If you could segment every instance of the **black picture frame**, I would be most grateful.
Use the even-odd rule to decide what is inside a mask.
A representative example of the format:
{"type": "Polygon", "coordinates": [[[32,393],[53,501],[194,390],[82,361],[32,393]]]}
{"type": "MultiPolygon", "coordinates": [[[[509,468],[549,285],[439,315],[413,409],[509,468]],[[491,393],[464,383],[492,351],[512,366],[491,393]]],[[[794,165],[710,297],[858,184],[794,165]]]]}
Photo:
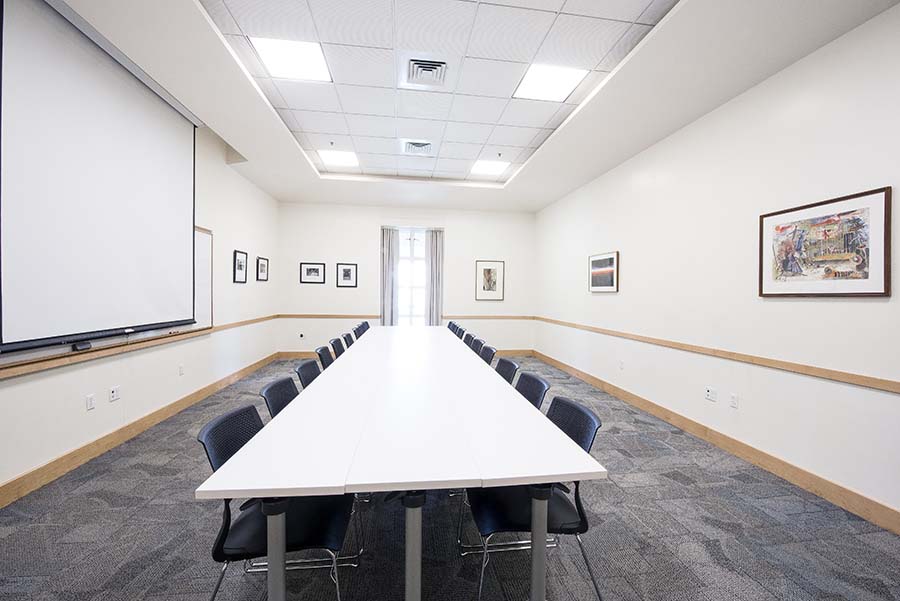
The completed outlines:
{"type": "Polygon", "coordinates": [[[247,283],[247,267],[248,253],[244,251],[234,250],[233,253],[233,283],[241,283],[243,284],[247,283]],[[243,279],[241,279],[240,270],[241,264],[242,266],[243,279]],[[243,260],[242,265],[239,261],[239,258],[243,260]]]}
{"type": "Polygon", "coordinates": [[[269,258],[257,256],[256,261],[256,281],[268,281],[268,274],[269,258]],[[261,267],[264,267],[264,272],[262,276],[260,271],[261,267]]]}
{"type": "Polygon", "coordinates": [[[300,278],[299,280],[301,284],[326,284],[325,263],[301,262],[300,265],[300,278]],[[321,279],[313,279],[316,277],[309,275],[308,269],[312,268],[318,268],[321,275],[321,279]]]}
{"type": "Polygon", "coordinates": [[[358,288],[358,264],[354,263],[336,263],[336,287],[341,288],[358,288]],[[342,268],[352,268],[352,284],[346,283],[341,283],[344,281],[342,277],[342,268]]]}

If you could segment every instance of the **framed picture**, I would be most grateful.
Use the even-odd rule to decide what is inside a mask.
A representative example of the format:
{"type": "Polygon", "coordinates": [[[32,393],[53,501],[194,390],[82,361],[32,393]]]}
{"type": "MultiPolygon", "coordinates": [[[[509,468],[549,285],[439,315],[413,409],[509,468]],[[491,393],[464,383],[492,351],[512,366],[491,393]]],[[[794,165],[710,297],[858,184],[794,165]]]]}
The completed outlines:
{"type": "Polygon", "coordinates": [[[304,263],[300,262],[300,283],[305,284],[325,284],[325,263],[304,263]]]}
{"type": "Polygon", "coordinates": [[[476,260],[476,301],[504,301],[505,269],[505,265],[504,261],[498,261],[476,260]]]}
{"type": "Polygon", "coordinates": [[[589,257],[589,288],[590,292],[618,292],[618,286],[619,252],[612,252],[594,255],[589,257]]]}
{"type": "Polygon", "coordinates": [[[759,297],[791,297],[890,296],[890,259],[891,187],[886,187],[762,215],[759,220],[759,297]]]}
{"type": "Polygon", "coordinates": [[[357,264],[341,263],[337,263],[336,270],[336,287],[344,287],[353,288],[357,287],[357,264]]]}
{"type": "Polygon", "coordinates": [[[268,270],[269,260],[264,257],[257,257],[256,264],[256,277],[257,281],[268,281],[268,270]]]}
{"type": "Polygon", "coordinates": [[[245,251],[233,250],[233,283],[247,283],[247,263],[248,255],[245,251]]]}

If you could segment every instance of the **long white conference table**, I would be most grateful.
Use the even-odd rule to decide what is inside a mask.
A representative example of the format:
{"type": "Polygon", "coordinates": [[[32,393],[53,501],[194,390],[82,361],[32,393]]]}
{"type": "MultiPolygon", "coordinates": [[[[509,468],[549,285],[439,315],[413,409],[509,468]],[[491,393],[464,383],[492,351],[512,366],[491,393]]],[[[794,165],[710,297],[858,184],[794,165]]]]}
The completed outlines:
{"type": "MultiPolygon", "coordinates": [[[[196,499],[276,498],[351,493],[398,491],[412,493],[406,506],[405,600],[421,600],[421,555],[422,491],[453,488],[531,485],[606,478],[606,469],[570,439],[445,327],[375,327],[368,331],[226,463],[210,476],[196,491],[196,499]]],[[[532,504],[531,600],[544,601],[546,585],[547,486],[534,486],[532,504]]],[[[285,515],[276,508],[267,516],[268,564],[268,600],[285,601],[285,515]]]]}

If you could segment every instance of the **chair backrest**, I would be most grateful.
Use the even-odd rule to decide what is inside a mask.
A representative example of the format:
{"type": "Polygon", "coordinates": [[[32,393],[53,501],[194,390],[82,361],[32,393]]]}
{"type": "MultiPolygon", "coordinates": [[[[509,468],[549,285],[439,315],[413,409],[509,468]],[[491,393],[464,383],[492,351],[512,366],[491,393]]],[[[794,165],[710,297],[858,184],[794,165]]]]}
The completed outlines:
{"type": "Polygon", "coordinates": [[[263,423],[255,407],[248,405],[231,411],[208,422],[200,431],[197,438],[204,448],[208,459],[213,471],[217,470],[254,436],[263,428],[263,423]]]}
{"type": "Polygon", "coordinates": [[[326,369],[333,363],[334,359],[332,355],[331,349],[327,346],[320,346],[315,351],[322,365],[322,369],[326,369]]]}
{"type": "Polygon", "coordinates": [[[471,348],[476,354],[480,355],[481,351],[485,344],[484,340],[477,338],[473,340],[471,348]]]}
{"type": "Polygon", "coordinates": [[[545,396],[550,387],[549,383],[538,375],[528,372],[523,372],[520,375],[515,387],[523,396],[537,408],[540,409],[545,396]]]}
{"type": "Polygon", "coordinates": [[[363,328],[362,324],[359,324],[353,328],[352,331],[357,340],[363,335],[365,331],[363,328]]]}
{"type": "Polygon", "coordinates": [[[451,321],[448,322],[447,327],[452,331],[456,330],[455,329],[455,322],[451,320],[451,321]]]}
{"type": "Polygon", "coordinates": [[[492,363],[494,357],[496,352],[496,348],[485,344],[479,354],[484,361],[489,365],[492,363]]]}
{"type": "Polygon", "coordinates": [[[474,335],[471,333],[466,333],[463,338],[463,342],[468,346],[471,348],[473,340],[474,340],[474,335]]]}
{"type": "Polygon", "coordinates": [[[317,362],[313,359],[307,359],[300,362],[297,366],[295,370],[297,373],[301,383],[304,388],[308,387],[321,373],[317,362]]]}
{"type": "Polygon", "coordinates": [[[455,332],[457,336],[459,339],[463,339],[466,331],[464,327],[458,326],[456,332],[455,332]]]}
{"type": "Polygon", "coordinates": [[[552,401],[546,417],[555,424],[583,449],[589,453],[598,431],[601,427],[601,420],[594,412],[570,399],[562,396],[557,396],[552,401]]]}
{"type": "Polygon", "coordinates": [[[344,350],[345,350],[341,339],[339,338],[330,339],[330,343],[334,350],[335,358],[339,357],[343,354],[344,350]]]}
{"type": "Polygon", "coordinates": [[[352,345],[354,342],[353,338],[350,333],[346,333],[342,335],[346,348],[349,349],[352,345]]]}
{"type": "Polygon", "coordinates": [[[503,358],[499,358],[495,368],[498,373],[509,383],[512,384],[519,367],[517,363],[509,359],[503,358]]]}
{"type": "Polygon", "coordinates": [[[261,389],[259,394],[263,397],[266,403],[270,416],[274,418],[283,409],[298,395],[298,390],[292,377],[284,377],[268,384],[261,389]]]}
{"type": "Polygon", "coordinates": [[[370,325],[368,321],[364,321],[360,324],[363,328],[363,333],[367,332],[370,328],[370,325]]]}

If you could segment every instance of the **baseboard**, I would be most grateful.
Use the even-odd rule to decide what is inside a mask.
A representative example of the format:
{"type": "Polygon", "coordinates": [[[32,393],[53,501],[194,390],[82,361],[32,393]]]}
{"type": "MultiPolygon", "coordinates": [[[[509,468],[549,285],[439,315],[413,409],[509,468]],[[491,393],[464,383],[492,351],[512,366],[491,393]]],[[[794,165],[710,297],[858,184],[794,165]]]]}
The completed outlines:
{"type": "Polygon", "coordinates": [[[507,357],[512,356],[533,356],[534,351],[530,349],[507,349],[503,350],[496,350],[495,356],[507,357]]]}
{"type": "Polygon", "coordinates": [[[685,431],[770,472],[838,506],[900,536],[900,511],[869,498],[861,494],[801,468],[654,403],[637,395],[537,351],[532,351],[533,356],[685,431]]]}
{"type": "Polygon", "coordinates": [[[317,354],[312,351],[282,351],[275,354],[276,360],[297,359],[317,358],[317,354]]]}
{"type": "Polygon", "coordinates": [[[280,353],[274,353],[250,365],[169,404],[96,440],[86,444],[20,476],[0,485],[0,509],[5,506],[51,482],[83,464],[127,441],[153,426],[221,390],[280,357],[280,353]]]}

